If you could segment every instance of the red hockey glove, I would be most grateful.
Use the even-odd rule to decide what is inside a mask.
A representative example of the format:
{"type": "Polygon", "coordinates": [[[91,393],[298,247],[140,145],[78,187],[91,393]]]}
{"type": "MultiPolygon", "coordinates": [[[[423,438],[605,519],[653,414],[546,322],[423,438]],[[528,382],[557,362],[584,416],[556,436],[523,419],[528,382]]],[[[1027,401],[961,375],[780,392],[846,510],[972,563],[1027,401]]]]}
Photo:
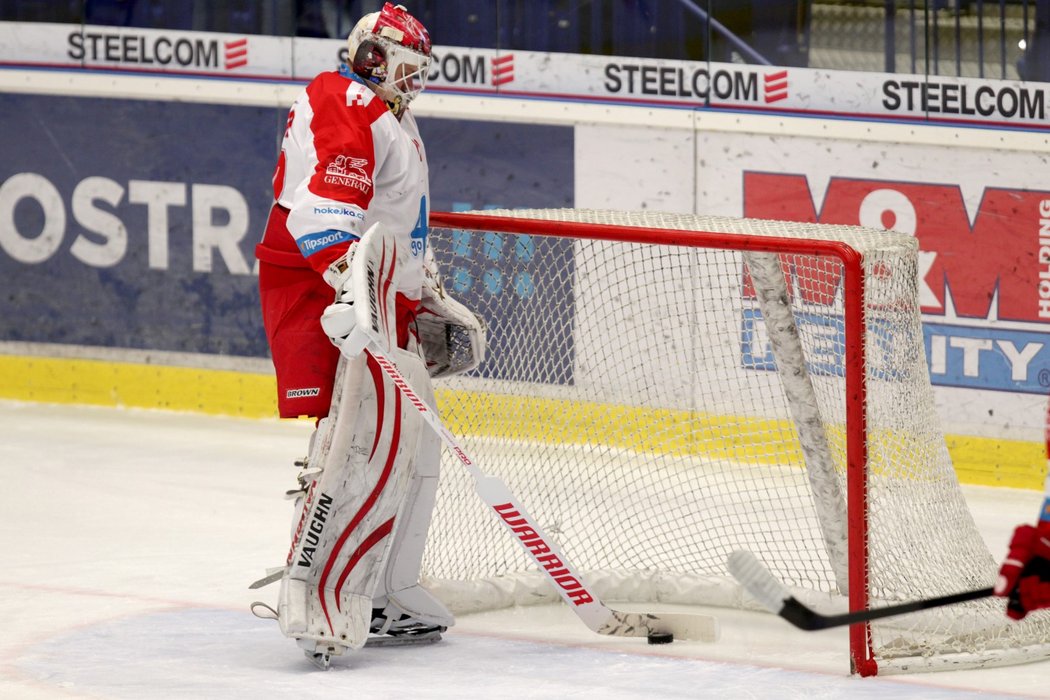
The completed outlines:
{"type": "Polygon", "coordinates": [[[1016,529],[1011,541],[1009,553],[1003,563],[995,587],[995,595],[1009,597],[1006,615],[1015,620],[1023,619],[1030,611],[1050,607],[1050,523],[1042,523],[1037,527],[1022,525],[1016,529]]]}

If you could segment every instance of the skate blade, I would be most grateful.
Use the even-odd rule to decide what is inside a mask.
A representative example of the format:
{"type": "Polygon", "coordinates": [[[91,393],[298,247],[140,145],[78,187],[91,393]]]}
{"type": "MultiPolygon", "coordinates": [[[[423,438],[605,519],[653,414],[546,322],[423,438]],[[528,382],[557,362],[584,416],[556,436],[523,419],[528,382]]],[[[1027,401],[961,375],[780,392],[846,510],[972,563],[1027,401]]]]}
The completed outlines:
{"type": "Polygon", "coordinates": [[[331,663],[332,657],[341,655],[347,650],[341,645],[298,638],[296,642],[302,650],[308,661],[317,668],[324,671],[328,670],[331,663]]]}
{"type": "Polygon", "coordinates": [[[309,662],[320,670],[325,671],[329,670],[331,662],[332,655],[328,653],[317,653],[306,651],[303,652],[309,662]]]}
{"type": "Polygon", "coordinates": [[[373,635],[368,638],[365,643],[365,648],[379,648],[424,645],[434,644],[442,639],[441,631],[437,630],[430,631],[416,634],[394,635],[373,635]]]}
{"type": "Polygon", "coordinates": [[[248,588],[251,590],[256,590],[263,587],[280,580],[288,567],[280,567],[278,568],[268,570],[266,576],[250,584],[248,588]]]}

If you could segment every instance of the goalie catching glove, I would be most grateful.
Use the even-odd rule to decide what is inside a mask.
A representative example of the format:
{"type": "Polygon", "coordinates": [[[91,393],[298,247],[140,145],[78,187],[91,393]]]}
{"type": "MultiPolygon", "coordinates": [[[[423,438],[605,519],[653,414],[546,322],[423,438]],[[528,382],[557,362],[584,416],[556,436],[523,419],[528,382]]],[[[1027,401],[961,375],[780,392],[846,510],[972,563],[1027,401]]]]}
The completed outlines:
{"type": "Polygon", "coordinates": [[[1017,527],[1010,543],[1009,553],[1001,567],[994,591],[997,596],[1008,597],[1007,615],[1012,619],[1021,620],[1030,612],[1050,606],[1050,523],[1043,522],[1036,527],[1027,524],[1017,527]]]}
{"type": "Polygon", "coordinates": [[[486,347],[486,334],[484,324],[478,316],[448,294],[443,285],[434,259],[428,247],[424,258],[421,300],[416,317],[416,327],[430,376],[436,378],[460,374],[476,368],[484,359],[486,347]]]}

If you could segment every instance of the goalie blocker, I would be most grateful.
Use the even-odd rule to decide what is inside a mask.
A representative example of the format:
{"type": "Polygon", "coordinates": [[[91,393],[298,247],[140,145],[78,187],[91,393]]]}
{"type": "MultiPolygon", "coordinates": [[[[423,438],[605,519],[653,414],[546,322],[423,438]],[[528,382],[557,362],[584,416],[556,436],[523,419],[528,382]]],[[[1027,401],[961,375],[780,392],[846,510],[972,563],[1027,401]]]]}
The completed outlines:
{"type": "MultiPolygon", "coordinates": [[[[361,352],[368,337],[354,329],[344,341],[329,416],[319,423],[300,482],[290,550],[283,570],[276,616],[284,634],[297,640],[310,660],[325,669],[332,656],[364,646],[371,632],[433,639],[434,634],[454,624],[453,615],[417,582],[437,490],[440,461],[440,442],[372,356],[361,352]]],[[[419,353],[396,347],[395,289],[400,260],[394,240],[384,235],[377,224],[355,247],[350,284],[357,323],[383,338],[398,368],[428,402],[435,402],[429,376],[466,371],[478,365],[484,352],[484,330],[475,316],[445,293],[431,262],[428,266],[421,307],[425,316],[418,337],[429,358],[425,364],[419,353]],[[380,275],[363,264],[367,259],[384,261],[380,275]]]]}

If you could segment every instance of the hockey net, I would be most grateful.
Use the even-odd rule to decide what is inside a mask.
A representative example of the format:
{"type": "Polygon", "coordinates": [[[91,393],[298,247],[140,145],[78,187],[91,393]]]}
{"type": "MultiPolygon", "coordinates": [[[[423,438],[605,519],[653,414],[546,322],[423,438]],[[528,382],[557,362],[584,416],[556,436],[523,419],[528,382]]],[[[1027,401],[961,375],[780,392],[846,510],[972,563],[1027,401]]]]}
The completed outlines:
{"type": "MultiPolygon", "coordinates": [[[[514,210],[432,215],[431,243],[449,291],[482,317],[488,330],[488,355],[477,371],[437,382],[441,416],[484,471],[501,477],[606,601],[754,607],[727,573],[726,558],[736,549],[749,549],[803,601],[829,613],[856,610],[990,586],[997,567],[979,534],[961,493],[936,416],[926,363],[917,289],[917,242],[904,234],[851,227],[654,213],[571,210],[514,210]]],[[[558,600],[554,591],[473,492],[472,479],[447,456],[423,569],[426,580],[456,613],[558,600]]],[[[1050,622],[1039,614],[1020,624],[1008,621],[997,598],[851,627],[852,668],[862,674],[998,665],[1041,659],[1050,654],[1050,622]]]]}

